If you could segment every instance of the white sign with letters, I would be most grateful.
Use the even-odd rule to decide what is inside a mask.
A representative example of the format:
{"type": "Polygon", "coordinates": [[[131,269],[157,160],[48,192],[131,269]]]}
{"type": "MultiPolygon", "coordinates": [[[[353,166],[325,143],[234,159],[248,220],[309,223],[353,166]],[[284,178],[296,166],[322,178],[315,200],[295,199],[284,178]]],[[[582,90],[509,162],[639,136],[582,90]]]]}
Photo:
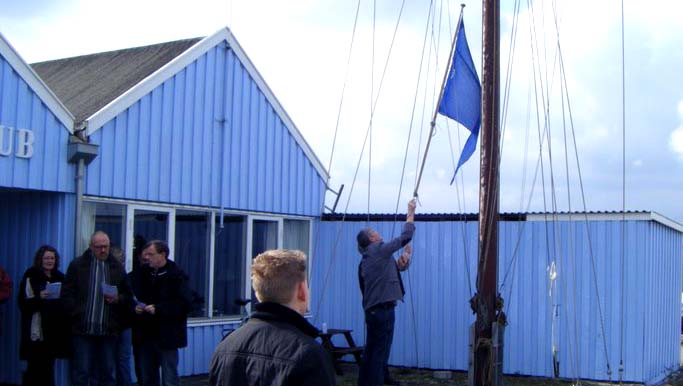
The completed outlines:
{"type": "Polygon", "coordinates": [[[5,157],[10,157],[13,153],[16,157],[23,158],[32,158],[34,151],[34,147],[35,137],[33,131],[28,129],[18,129],[8,126],[0,125],[0,156],[5,157]]]}

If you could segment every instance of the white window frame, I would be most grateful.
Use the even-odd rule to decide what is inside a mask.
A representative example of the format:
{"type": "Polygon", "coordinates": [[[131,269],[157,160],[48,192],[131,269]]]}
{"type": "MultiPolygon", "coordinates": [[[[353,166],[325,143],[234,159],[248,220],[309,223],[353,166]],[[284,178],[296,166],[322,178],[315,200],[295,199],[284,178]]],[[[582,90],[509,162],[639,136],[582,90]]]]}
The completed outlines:
{"type": "MultiPolygon", "coordinates": [[[[282,248],[283,243],[284,225],[284,217],[279,216],[257,215],[248,214],[247,217],[247,224],[246,257],[247,261],[245,265],[245,286],[243,289],[243,295],[246,297],[250,297],[252,288],[251,273],[251,269],[253,257],[253,224],[255,220],[268,221],[277,223],[277,247],[278,249],[282,248]]],[[[246,307],[247,311],[251,313],[251,302],[246,307]]]]}
{"type": "Polygon", "coordinates": [[[129,203],[126,207],[126,234],[125,238],[126,262],[126,272],[132,271],[133,263],[134,225],[134,214],[135,210],[140,210],[166,213],[168,216],[168,220],[166,232],[167,242],[169,249],[169,259],[174,261],[175,233],[175,220],[176,208],[171,207],[148,205],[129,203]]]}
{"type": "Polygon", "coordinates": [[[209,243],[208,247],[209,251],[209,273],[208,271],[209,279],[209,291],[207,301],[207,316],[209,319],[213,318],[214,285],[215,255],[215,234],[216,228],[215,224],[216,216],[216,211],[209,211],[209,219],[210,223],[209,228],[209,243]]]}
{"type": "MultiPolygon", "coordinates": [[[[251,269],[253,246],[253,220],[271,221],[277,223],[277,248],[283,248],[284,232],[284,219],[291,220],[308,221],[309,225],[308,278],[309,288],[311,284],[310,276],[315,259],[315,239],[316,217],[280,214],[268,214],[236,210],[221,210],[220,208],[166,203],[152,203],[100,197],[94,196],[84,196],[84,201],[93,203],[114,204],[125,206],[125,236],[126,270],[131,271],[133,265],[132,257],[134,237],[134,210],[141,210],[159,212],[168,214],[167,235],[167,240],[170,251],[169,259],[174,260],[176,211],[180,210],[208,212],[210,220],[210,239],[208,248],[209,258],[209,293],[207,299],[207,317],[188,319],[188,326],[221,325],[239,320],[240,316],[213,318],[213,300],[215,264],[215,242],[216,218],[221,215],[236,215],[245,217],[246,235],[244,257],[246,258],[243,296],[250,296],[252,287],[251,276],[251,269]]],[[[246,309],[251,312],[251,303],[246,309]]]]}

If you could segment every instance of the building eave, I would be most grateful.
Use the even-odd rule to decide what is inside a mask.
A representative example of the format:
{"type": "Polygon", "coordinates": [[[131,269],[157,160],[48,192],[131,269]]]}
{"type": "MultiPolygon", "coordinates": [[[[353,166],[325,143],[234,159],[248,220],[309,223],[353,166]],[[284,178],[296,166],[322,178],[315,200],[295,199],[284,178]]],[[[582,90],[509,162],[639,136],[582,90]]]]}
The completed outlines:
{"type": "Polygon", "coordinates": [[[11,45],[5,37],[0,32],[0,51],[8,62],[12,67],[37,95],[40,99],[63,125],[70,134],[74,134],[74,116],[54,93],[11,45]]]}

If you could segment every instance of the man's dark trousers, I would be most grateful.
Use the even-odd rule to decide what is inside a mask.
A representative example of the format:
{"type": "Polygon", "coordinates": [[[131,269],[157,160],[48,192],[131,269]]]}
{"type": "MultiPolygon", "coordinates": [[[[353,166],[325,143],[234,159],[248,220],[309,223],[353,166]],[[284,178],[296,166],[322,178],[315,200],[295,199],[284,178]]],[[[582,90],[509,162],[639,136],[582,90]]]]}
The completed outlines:
{"type": "Polygon", "coordinates": [[[388,303],[383,303],[372,307],[365,312],[365,317],[367,333],[366,345],[363,356],[363,361],[359,373],[358,386],[382,386],[384,379],[384,372],[388,362],[393,337],[395,318],[395,304],[392,302],[388,303]]]}

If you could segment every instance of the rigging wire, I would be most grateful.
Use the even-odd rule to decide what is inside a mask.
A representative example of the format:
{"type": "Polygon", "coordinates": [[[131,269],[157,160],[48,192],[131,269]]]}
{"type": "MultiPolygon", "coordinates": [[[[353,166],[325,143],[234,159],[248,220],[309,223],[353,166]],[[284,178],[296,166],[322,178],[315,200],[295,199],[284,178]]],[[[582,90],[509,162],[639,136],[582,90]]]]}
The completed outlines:
{"type": "MultiPolygon", "coordinates": [[[[508,295],[505,297],[506,301],[504,308],[506,315],[509,315],[508,311],[511,306],[512,300],[512,290],[514,283],[514,277],[516,273],[517,261],[518,253],[521,241],[526,225],[527,221],[521,221],[518,226],[517,239],[513,252],[508,265],[505,271],[503,280],[500,286],[500,293],[505,288],[507,277],[511,271],[513,275],[508,290],[508,295]]],[[[527,93],[527,106],[525,132],[525,137],[524,158],[522,172],[522,186],[521,190],[519,212],[522,213],[528,212],[530,206],[534,185],[532,188],[526,210],[524,208],[524,196],[526,180],[528,155],[528,148],[530,136],[529,132],[531,116],[531,89],[529,86],[527,93]]],[[[533,183],[535,185],[536,178],[538,170],[538,161],[533,183]]]]}
{"type": "MultiPolygon", "coordinates": [[[[603,348],[607,369],[607,373],[610,384],[612,384],[611,375],[611,368],[608,349],[607,348],[603,314],[599,290],[597,282],[597,274],[595,258],[588,216],[587,206],[579,156],[578,155],[578,147],[576,139],[575,127],[573,121],[573,117],[570,100],[571,99],[567,98],[567,109],[569,113],[569,117],[573,144],[574,144],[574,158],[575,158],[583,208],[584,225],[586,230],[587,241],[593,277],[593,282],[596,295],[596,301],[600,324],[601,331],[603,338],[603,348]]],[[[565,92],[569,95],[567,78],[565,70],[561,71],[562,77],[565,87],[565,92]]],[[[560,55],[560,67],[564,69],[563,55],[560,55]]]]}
{"type": "MultiPolygon", "coordinates": [[[[418,137],[418,149],[416,157],[416,170],[419,170],[420,165],[422,141],[424,126],[426,108],[426,104],[423,102],[420,120],[420,131],[418,137]]],[[[428,89],[427,85],[429,77],[427,74],[427,79],[424,85],[424,95],[422,99],[424,101],[427,99],[428,89]]],[[[414,186],[418,185],[418,180],[421,174],[416,172],[415,175],[414,186]]],[[[426,73],[429,74],[431,65],[431,61],[428,61],[426,73]]],[[[429,47],[428,57],[431,57],[432,49],[432,44],[430,44],[429,47]]],[[[430,130],[428,137],[432,137],[433,132],[430,130]]],[[[425,153],[426,155],[427,151],[426,149],[425,153]]]]}
{"type": "MultiPolygon", "coordinates": [[[[579,326],[578,321],[576,301],[577,296],[576,289],[576,268],[574,245],[574,240],[572,210],[571,187],[569,173],[569,158],[565,110],[565,97],[566,85],[560,80],[560,91],[562,111],[563,136],[565,167],[569,223],[568,229],[569,235],[569,248],[568,259],[571,260],[567,267],[573,267],[572,272],[573,279],[570,284],[573,284],[573,295],[572,299],[574,320],[574,340],[575,348],[574,352],[575,356],[571,356],[571,339],[567,339],[570,352],[569,357],[571,358],[575,376],[576,383],[580,385],[580,341],[578,338],[578,332],[579,326]]],[[[556,33],[557,51],[561,59],[561,42],[559,32],[559,27],[556,0],[552,4],[556,33]]],[[[562,274],[560,283],[564,284],[563,299],[563,304],[568,304],[567,297],[568,293],[566,276],[562,274]]],[[[564,313],[567,326],[570,326],[568,307],[564,313]]],[[[564,72],[564,68],[560,65],[559,71],[562,80],[564,72]]],[[[561,262],[561,267],[565,266],[561,262]]],[[[566,333],[568,338],[569,332],[566,333]]],[[[560,255],[561,260],[563,255],[560,255]]],[[[567,93],[567,99],[569,98],[567,93]]]]}
{"type": "MultiPolygon", "coordinates": [[[[335,240],[327,271],[323,280],[323,287],[321,296],[316,309],[316,315],[319,315],[319,310],[323,300],[332,266],[336,257],[336,253],[339,242],[343,224],[346,218],[351,198],[353,193],[365,150],[368,141],[371,125],[369,124],[366,132],[361,150],[352,181],[351,187],[348,194],[347,201],[342,218],[337,233],[335,240]]],[[[372,106],[371,111],[370,122],[372,121],[381,92],[393,48],[405,5],[405,0],[403,0],[401,6],[387,56],[377,91],[377,95],[372,106]]]]}
{"type": "MultiPolygon", "coordinates": [[[[348,54],[343,84],[340,99],[336,121],[331,151],[327,169],[330,174],[336,146],[337,137],[341,116],[346,87],[348,79],[349,71],[357,27],[358,17],[359,17],[361,0],[358,0],[354,20],[348,54]]],[[[330,260],[328,271],[323,281],[323,290],[320,298],[318,301],[316,312],[313,316],[316,322],[319,315],[320,306],[322,303],[325,293],[326,283],[333,261],[334,260],[330,260]]],[[[320,229],[317,230],[313,251],[315,253],[318,247],[320,239],[320,229]]],[[[323,195],[320,212],[323,213],[325,208],[325,200],[323,195]]]]}
{"type": "MultiPolygon", "coordinates": [[[[500,145],[499,169],[502,162],[502,158],[504,153],[504,141],[507,125],[507,114],[509,106],[509,100],[511,85],[511,81],[514,58],[514,56],[516,49],[516,42],[518,26],[520,1],[516,0],[513,7],[513,14],[510,38],[510,48],[508,52],[508,60],[506,68],[505,83],[502,101],[501,130],[500,145]]],[[[525,152],[525,162],[523,170],[524,179],[526,174],[526,149],[525,152]]],[[[522,192],[524,192],[524,184],[522,187],[522,192]]],[[[499,286],[499,290],[504,287],[499,286]]]]}
{"type": "MultiPolygon", "coordinates": [[[[408,137],[406,144],[402,166],[401,176],[394,214],[394,221],[392,225],[392,239],[395,233],[396,224],[398,220],[398,209],[404,181],[409,148],[411,142],[413,125],[414,124],[415,112],[421,79],[422,70],[424,62],[424,54],[427,42],[430,23],[433,23],[433,19],[434,5],[432,0],[430,4],[421,53],[417,79],[409,128],[408,137]]],[[[410,270],[407,270],[408,285],[411,290],[409,290],[411,315],[413,332],[415,343],[415,355],[416,365],[419,365],[419,357],[417,335],[417,327],[414,304],[412,278],[410,270]]],[[[428,57],[431,58],[431,48],[428,57]]]]}
{"type": "Polygon", "coordinates": [[[335,152],[336,141],[338,132],[342,109],[345,93],[349,72],[350,65],[353,46],[355,40],[355,36],[360,8],[361,0],[358,0],[356,10],[352,32],[351,40],[349,48],[348,56],[344,78],[339,105],[335,127],[333,138],[332,148],[328,165],[328,172],[332,171],[331,170],[334,152],[335,152]]]}
{"type": "MultiPolygon", "coordinates": [[[[564,66],[558,34],[558,49],[560,69],[560,75],[562,79],[563,101],[566,94],[566,97],[568,114],[574,148],[574,157],[576,161],[577,168],[584,214],[584,219],[586,232],[588,239],[588,245],[591,262],[591,266],[593,275],[593,281],[597,298],[598,312],[602,336],[605,337],[604,320],[600,298],[600,293],[597,284],[597,276],[595,266],[595,257],[592,248],[592,240],[590,229],[588,222],[588,218],[586,201],[578,154],[578,149],[577,145],[570,100],[569,99],[569,92],[567,86],[566,72],[564,70],[564,66]]],[[[511,259],[505,273],[501,287],[501,289],[506,286],[508,278],[511,278],[509,289],[508,301],[511,297],[516,274],[516,270],[512,270],[512,267],[516,265],[521,237],[522,231],[521,231],[511,259]],[[511,272],[512,276],[508,276],[511,272]]],[[[575,327],[574,331],[577,347],[575,351],[576,364],[578,367],[579,361],[579,355],[580,349],[578,346],[579,342],[578,335],[578,325],[577,316],[578,310],[576,306],[576,295],[575,293],[573,298],[574,310],[574,323],[575,327]]],[[[539,152],[539,157],[536,165],[536,169],[531,187],[527,208],[527,213],[531,203],[531,198],[535,189],[539,168],[542,163],[542,152],[539,152]]],[[[611,383],[611,366],[605,340],[603,338],[603,350],[607,367],[607,372],[610,378],[611,383]]],[[[540,143],[544,142],[546,132],[549,128],[545,125],[543,132],[540,136],[540,143]]],[[[573,282],[575,286],[577,282],[576,277],[576,270],[572,270],[572,274],[574,278],[573,282]]],[[[573,233],[570,229],[570,239],[573,239],[573,233]]],[[[577,379],[581,371],[576,370],[577,379]]],[[[571,197],[569,194],[568,198],[571,206],[571,197]]],[[[526,226],[526,221],[522,225],[522,229],[526,226]]],[[[509,300],[505,307],[509,307],[510,303],[509,300]]],[[[573,259],[574,252],[569,254],[573,259]]],[[[538,79],[534,75],[534,82],[538,79]]],[[[563,117],[564,115],[564,101],[563,104],[563,117]]],[[[532,45],[532,51],[537,53],[534,49],[532,45]]],[[[537,109],[537,124],[538,122],[538,111],[537,109]]],[[[524,173],[524,178],[526,178],[526,173],[524,173]]],[[[576,291],[576,287],[574,287],[574,292],[576,291]]],[[[545,96],[541,99],[545,100],[545,96]]],[[[540,124],[536,127],[540,127],[540,124]]]]}
{"type": "Polygon", "coordinates": [[[371,62],[370,70],[371,74],[370,79],[370,101],[371,115],[369,119],[369,129],[368,164],[368,178],[367,201],[367,223],[370,223],[370,212],[371,190],[372,155],[372,136],[373,118],[374,110],[372,110],[372,106],[374,97],[374,77],[375,55],[376,31],[376,0],[373,0],[373,9],[372,32],[372,39],[371,62]]]}
{"type": "Polygon", "coordinates": [[[513,14],[510,38],[510,48],[508,52],[508,60],[506,70],[505,83],[502,101],[501,129],[500,146],[501,160],[505,142],[504,140],[507,126],[507,118],[509,106],[509,102],[512,79],[512,71],[514,60],[514,55],[516,51],[516,45],[518,26],[518,22],[520,10],[520,0],[515,0],[513,8],[513,14]]]}
{"type": "MultiPolygon", "coordinates": [[[[573,261],[566,266],[571,267],[576,267],[574,259],[574,246],[572,210],[571,202],[571,189],[569,173],[569,154],[567,146],[567,133],[565,112],[564,105],[564,90],[562,86],[560,92],[562,107],[563,141],[564,142],[565,162],[568,210],[568,225],[569,240],[568,245],[569,249],[568,258],[573,261]]],[[[579,373],[578,368],[579,362],[580,340],[574,339],[576,359],[570,354],[574,370],[575,378],[578,382],[579,373]]],[[[576,278],[575,273],[576,269],[573,269],[573,291],[574,327],[575,335],[578,328],[578,324],[576,308],[576,278]]],[[[564,274],[561,275],[560,283],[562,286],[563,304],[568,304],[567,296],[568,294],[568,284],[564,274]]],[[[566,325],[570,327],[568,307],[566,307],[564,312],[566,325]]],[[[564,266],[562,259],[562,255],[560,255],[561,261],[560,260],[561,273],[564,266]]],[[[571,340],[567,339],[569,349],[571,350],[571,340]]],[[[576,334],[574,338],[579,338],[576,334]]]]}
{"type": "Polygon", "coordinates": [[[625,112],[626,102],[625,63],[625,29],[624,6],[623,0],[621,2],[621,51],[622,83],[622,178],[622,209],[621,234],[620,277],[620,352],[619,375],[619,384],[622,384],[624,368],[623,358],[624,332],[624,309],[625,305],[624,300],[625,260],[626,242],[626,162],[626,117],[625,112]]]}
{"type": "MultiPolygon", "coordinates": [[[[471,273],[469,262],[469,243],[466,222],[467,224],[464,206],[464,187],[463,190],[463,194],[462,209],[461,204],[459,184],[460,184],[456,178],[455,182],[456,188],[456,195],[458,207],[460,214],[461,233],[463,241],[463,253],[468,285],[469,295],[470,299],[474,294],[472,290],[471,273]]],[[[457,166],[453,149],[453,145],[451,135],[450,128],[447,120],[446,122],[447,127],[446,130],[448,136],[451,158],[454,171],[457,166]]],[[[458,148],[461,148],[461,142],[459,134],[458,137],[458,148]]],[[[462,173],[460,177],[462,178],[462,173]]]]}
{"type": "MultiPolygon", "coordinates": [[[[557,256],[559,256],[560,265],[564,259],[558,246],[562,241],[558,239],[561,234],[558,229],[557,216],[557,199],[554,175],[554,168],[552,152],[552,139],[550,127],[550,87],[548,79],[547,62],[547,46],[545,43],[545,34],[543,34],[543,41],[545,85],[540,77],[542,97],[544,108],[544,123],[548,129],[547,146],[549,166],[550,188],[552,214],[550,228],[548,224],[547,207],[545,199],[545,181],[543,185],[544,189],[544,209],[546,241],[546,251],[551,262],[548,266],[550,313],[552,337],[552,351],[555,374],[557,376],[559,371],[557,359],[558,351],[556,329],[556,320],[558,316],[559,306],[556,302],[555,297],[555,293],[557,289],[557,256]],[[551,254],[550,231],[552,231],[553,248],[551,254]]],[[[545,30],[545,16],[541,20],[543,26],[542,30],[545,30]]],[[[546,15],[542,5],[541,14],[546,15]]],[[[535,25],[532,11],[532,23],[535,25]]],[[[538,53],[538,46],[535,51],[538,53]]],[[[553,59],[553,64],[557,62],[553,59]]],[[[542,144],[539,144],[541,147],[542,154],[542,144]]]]}
{"type": "MultiPolygon", "coordinates": [[[[501,288],[501,289],[505,286],[508,275],[510,272],[511,267],[516,264],[516,260],[518,255],[517,253],[519,249],[519,242],[521,238],[521,233],[523,232],[520,232],[517,244],[515,247],[515,251],[513,252],[513,256],[507,269],[505,275],[501,288]]],[[[541,161],[541,158],[542,154],[539,154],[539,161],[536,166],[536,171],[533,184],[532,185],[532,189],[529,200],[529,205],[531,202],[531,197],[533,194],[533,190],[535,185],[537,173],[538,173],[538,167],[541,161]]],[[[514,284],[515,271],[513,271],[513,274],[511,283],[512,283],[509,288],[509,292],[510,296],[509,295],[508,300],[511,300],[512,288],[514,284]]],[[[556,210],[556,198],[554,198],[553,201],[553,206],[556,210]]],[[[544,132],[541,138],[543,138],[544,138],[545,133],[545,129],[544,132]]],[[[578,358],[578,350],[577,348],[576,354],[577,358],[578,358]]],[[[522,228],[527,224],[523,223],[522,228]]],[[[524,174],[524,178],[526,178],[526,172],[524,174]]],[[[576,299],[576,295],[574,298],[574,303],[576,299]]],[[[574,315],[575,319],[576,319],[576,312],[574,315]]],[[[558,44],[559,42],[559,34],[558,36],[558,44]]],[[[559,46],[558,48],[558,53],[562,51],[559,51],[559,46]]],[[[571,197],[569,200],[570,204],[571,202],[571,197]]],[[[573,272],[574,276],[575,274],[575,269],[573,272]]],[[[579,325],[575,321],[575,325],[579,325]]],[[[506,304],[508,305],[511,303],[509,302],[506,304]]],[[[576,328],[574,331],[576,335],[576,328]]],[[[541,143],[544,141],[541,139],[541,143]]],[[[578,342],[578,339],[574,340],[578,342]]],[[[564,115],[564,111],[563,109],[563,113],[564,115]]],[[[546,130],[548,129],[546,126],[546,130]]],[[[526,159],[525,157],[525,161],[526,163],[526,159]]],[[[572,236],[570,233],[570,237],[572,236]]],[[[576,307],[574,307],[575,309],[576,311],[576,307]]],[[[561,255],[560,258],[562,259],[561,255]]],[[[557,29],[557,24],[556,27],[557,29]]],[[[567,75],[562,75],[565,76],[567,75]]],[[[564,107],[564,102],[563,105],[564,107]]],[[[527,137],[528,139],[528,134],[527,137]]],[[[566,142],[565,145],[566,147],[566,142]]],[[[561,57],[561,53],[560,54],[561,57]]],[[[526,170],[526,166],[525,169],[526,170]]],[[[578,363],[578,359],[577,360],[578,363]]]]}
{"type": "MultiPolygon", "coordinates": [[[[550,242],[549,239],[549,232],[547,226],[548,221],[547,214],[547,206],[545,186],[545,173],[543,151],[543,147],[545,134],[549,134],[548,119],[544,117],[543,136],[541,134],[541,123],[539,113],[539,103],[538,96],[540,91],[544,115],[546,112],[545,103],[546,97],[543,92],[544,90],[542,79],[537,79],[536,75],[536,71],[540,72],[540,64],[538,63],[539,68],[537,69],[537,60],[540,62],[540,57],[538,50],[538,41],[535,42],[536,31],[532,0],[528,0],[528,6],[530,10],[530,24],[529,24],[531,39],[530,38],[534,90],[536,111],[536,119],[539,142],[539,155],[541,171],[541,181],[545,224],[546,224],[545,234],[546,242],[546,248],[549,248],[550,242]],[[537,83],[541,83],[540,87],[537,83]]],[[[549,249],[547,251],[546,262],[549,267],[551,263],[551,254],[549,249]]]]}
{"type": "MultiPolygon", "coordinates": [[[[472,289],[472,277],[470,265],[470,247],[469,230],[467,224],[468,223],[466,213],[467,213],[465,195],[464,173],[460,173],[460,184],[455,178],[456,194],[459,212],[461,213],[460,225],[461,223],[461,231],[463,242],[463,256],[465,264],[468,286],[468,299],[475,295],[472,289]],[[461,207],[461,201],[462,203],[462,210],[461,207]]],[[[445,120],[447,126],[447,130],[449,141],[449,146],[454,173],[457,166],[455,155],[453,149],[449,124],[449,120],[445,120]]],[[[458,149],[462,149],[463,147],[460,134],[463,130],[460,130],[457,137],[458,141],[458,149]]],[[[451,25],[450,12],[449,14],[449,31],[453,34],[453,26],[451,25]]]]}

